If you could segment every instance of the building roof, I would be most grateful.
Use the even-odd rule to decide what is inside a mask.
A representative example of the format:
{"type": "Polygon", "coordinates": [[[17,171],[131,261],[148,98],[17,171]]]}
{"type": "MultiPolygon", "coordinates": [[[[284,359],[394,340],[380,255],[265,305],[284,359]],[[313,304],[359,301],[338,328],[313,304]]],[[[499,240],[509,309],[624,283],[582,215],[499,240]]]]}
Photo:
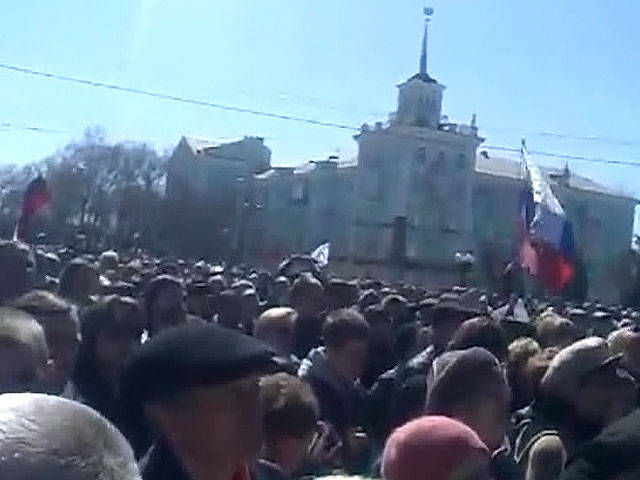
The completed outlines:
{"type": "Polygon", "coordinates": [[[417,79],[422,81],[426,83],[439,83],[435,79],[431,77],[428,73],[424,72],[425,73],[417,73],[410,77],[407,81],[408,82],[414,79],[417,79]]]}
{"type": "Polygon", "coordinates": [[[237,143],[250,139],[261,139],[261,137],[246,137],[248,136],[234,138],[214,140],[188,136],[183,136],[183,138],[194,154],[202,153],[206,153],[206,150],[237,143]]]}
{"type": "MultiPolygon", "coordinates": [[[[501,177],[511,178],[517,180],[521,178],[521,167],[520,162],[509,158],[497,157],[493,155],[484,156],[484,151],[478,154],[476,158],[476,165],[475,169],[478,173],[491,175],[501,177]]],[[[579,175],[574,172],[570,172],[567,184],[571,188],[599,194],[636,200],[632,195],[616,190],[596,182],[589,178],[579,175]]],[[[556,168],[541,166],[540,168],[542,172],[552,184],[556,184],[560,183],[560,178],[565,178],[565,170],[556,168]]]]}
{"type": "MultiPolygon", "coordinates": [[[[274,167],[261,173],[256,175],[256,178],[264,180],[268,179],[279,174],[283,174],[304,175],[318,169],[317,162],[309,161],[309,162],[293,167],[274,167]]],[[[336,162],[336,167],[334,171],[341,172],[346,172],[350,170],[354,170],[357,166],[357,158],[354,157],[347,160],[336,162]]]]}

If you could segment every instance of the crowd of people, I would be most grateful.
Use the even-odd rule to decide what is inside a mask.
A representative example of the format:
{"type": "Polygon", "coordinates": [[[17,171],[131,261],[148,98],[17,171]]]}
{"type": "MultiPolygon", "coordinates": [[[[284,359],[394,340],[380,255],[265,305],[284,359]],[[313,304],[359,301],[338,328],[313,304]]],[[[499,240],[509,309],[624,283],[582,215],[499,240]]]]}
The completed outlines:
{"type": "Polygon", "coordinates": [[[469,287],[435,289],[363,278],[346,280],[331,276],[308,258],[294,257],[273,272],[177,259],[159,259],[140,251],[89,253],[65,247],[46,246],[30,247],[19,242],[0,241],[0,479],[111,480],[292,480],[309,476],[361,476],[394,480],[622,480],[640,477],[640,416],[636,383],[640,378],[640,312],[625,307],[500,295],[469,287]]]}

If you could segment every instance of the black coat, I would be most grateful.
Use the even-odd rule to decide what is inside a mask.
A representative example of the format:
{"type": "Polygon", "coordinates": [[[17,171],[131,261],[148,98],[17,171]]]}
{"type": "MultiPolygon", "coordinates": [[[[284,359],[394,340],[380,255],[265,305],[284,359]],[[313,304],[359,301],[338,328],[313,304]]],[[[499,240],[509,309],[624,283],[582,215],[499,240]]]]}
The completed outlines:
{"type": "Polygon", "coordinates": [[[169,447],[163,442],[158,441],[154,444],[144,458],[140,461],[139,465],[143,480],[191,480],[191,478],[169,447]]]}
{"type": "Polygon", "coordinates": [[[299,374],[302,379],[308,382],[317,398],[320,406],[320,418],[332,425],[340,437],[344,440],[349,429],[359,424],[362,401],[362,396],[354,384],[338,376],[336,372],[330,367],[326,360],[323,348],[311,350],[308,357],[302,363],[299,374]]]}

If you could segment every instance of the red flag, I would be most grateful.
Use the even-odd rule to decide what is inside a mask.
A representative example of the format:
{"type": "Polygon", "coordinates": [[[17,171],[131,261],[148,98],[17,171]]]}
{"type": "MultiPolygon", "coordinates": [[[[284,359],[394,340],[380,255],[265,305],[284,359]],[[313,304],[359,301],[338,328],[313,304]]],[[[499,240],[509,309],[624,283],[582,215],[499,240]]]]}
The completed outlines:
{"type": "Polygon", "coordinates": [[[20,216],[16,225],[14,232],[14,240],[23,240],[25,236],[27,227],[30,221],[35,214],[51,202],[51,197],[45,179],[41,176],[39,176],[31,181],[26,190],[23,199],[20,216]]]}

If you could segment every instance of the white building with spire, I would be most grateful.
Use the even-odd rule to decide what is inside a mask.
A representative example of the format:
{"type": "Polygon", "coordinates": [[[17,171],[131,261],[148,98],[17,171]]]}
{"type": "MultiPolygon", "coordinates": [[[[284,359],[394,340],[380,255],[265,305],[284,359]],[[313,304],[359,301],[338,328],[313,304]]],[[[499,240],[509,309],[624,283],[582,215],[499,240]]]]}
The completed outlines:
{"type": "Polygon", "coordinates": [[[391,114],[386,124],[378,123],[373,126],[363,125],[359,134],[354,137],[358,143],[358,168],[355,185],[355,208],[352,235],[353,260],[365,262],[390,258],[445,275],[456,274],[455,253],[473,250],[472,195],[476,149],[483,139],[479,137],[475,126],[451,123],[442,116],[442,97],[445,87],[432,77],[427,71],[427,18],[420,57],[419,72],[398,86],[397,111],[391,114]]]}
{"type": "MultiPolygon", "coordinates": [[[[428,22],[426,18],[418,72],[399,85],[397,108],[385,121],[363,126],[354,138],[358,145],[358,158],[345,162],[335,157],[309,162],[296,168],[270,167],[270,152],[261,138],[246,138],[237,143],[217,144],[184,138],[173,151],[167,182],[167,195],[179,197],[190,191],[209,192],[203,201],[224,206],[229,245],[224,251],[234,252],[234,258],[271,268],[293,252],[309,252],[322,243],[331,242],[330,268],[344,275],[368,275],[389,280],[402,280],[430,286],[452,285],[461,280],[459,258],[472,251],[476,264],[474,275],[477,283],[499,290],[503,268],[515,255],[515,222],[519,195],[523,185],[518,161],[495,157],[482,149],[474,113],[469,125],[450,122],[442,113],[442,98],[445,87],[430,75],[427,62],[428,22]]],[[[561,170],[542,169],[573,223],[578,253],[588,280],[590,297],[615,301],[621,288],[612,281],[618,260],[630,248],[636,199],[571,172],[568,166],[561,170]]]]}

